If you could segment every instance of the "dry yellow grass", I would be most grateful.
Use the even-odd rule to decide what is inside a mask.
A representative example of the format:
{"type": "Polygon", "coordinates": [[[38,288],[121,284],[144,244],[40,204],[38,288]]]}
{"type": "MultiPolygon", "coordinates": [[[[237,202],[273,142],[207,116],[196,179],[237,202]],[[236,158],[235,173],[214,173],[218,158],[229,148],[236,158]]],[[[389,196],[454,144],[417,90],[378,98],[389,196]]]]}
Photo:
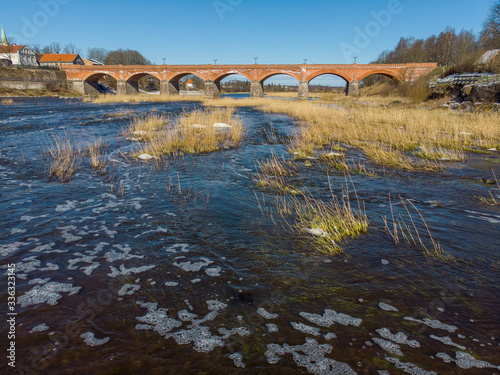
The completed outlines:
{"type": "Polygon", "coordinates": [[[302,192],[291,183],[290,178],[294,176],[299,172],[293,161],[284,159],[284,157],[280,158],[273,153],[270,157],[262,161],[257,161],[257,172],[254,180],[257,186],[259,187],[268,189],[282,193],[291,194],[302,194],[302,192]]]}
{"type": "Polygon", "coordinates": [[[65,138],[54,136],[44,148],[44,152],[48,159],[50,164],[49,169],[49,175],[50,177],[54,176],[62,182],[69,182],[75,171],[75,167],[77,154],[76,148],[66,136],[65,138]]]}
{"type": "MultiPolygon", "coordinates": [[[[148,139],[141,146],[139,153],[157,156],[170,155],[180,153],[202,153],[211,152],[227,148],[233,148],[239,145],[243,137],[244,130],[241,120],[236,116],[234,116],[234,108],[224,108],[226,109],[204,110],[199,110],[184,114],[170,124],[165,124],[148,133],[148,139]],[[220,127],[214,126],[216,123],[230,125],[220,127]]],[[[145,120],[150,123],[158,123],[165,122],[161,115],[152,115],[145,120]]],[[[136,120],[133,126],[140,128],[140,120],[136,120]]]]}
{"type": "Polygon", "coordinates": [[[432,256],[444,259],[452,259],[452,256],[446,254],[439,243],[433,237],[425,219],[422,214],[418,209],[411,201],[400,197],[400,201],[405,209],[406,215],[399,215],[395,217],[390,196],[389,201],[391,209],[391,225],[389,225],[389,220],[385,217],[383,217],[385,225],[385,231],[391,235],[396,245],[404,242],[423,251],[428,256],[432,256]],[[425,226],[425,232],[418,230],[417,223],[425,226]]]}
{"type": "MultiPolygon", "coordinates": [[[[358,200],[358,209],[353,208],[349,200],[349,191],[347,181],[346,186],[342,193],[342,200],[339,201],[332,192],[330,201],[323,201],[306,194],[296,197],[286,197],[278,198],[277,202],[279,214],[286,224],[289,229],[296,232],[306,232],[311,236],[313,245],[318,251],[331,254],[342,253],[343,251],[339,243],[346,238],[353,237],[362,233],[366,232],[369,224],[365,213],[358,200]]],[[[354,189],[354,194],[357,196],[354,189]]]]}
{"type": "Polygon", "coordinates": [[[131,122],[130,126],[123,132],[125,136],[134,138],[141,141],[147,140],[163,127],[168,124],[169,120],[165,115],[148,114],[148,115],[135,117],[131,122]]]}
{"type": "Polygon", "coordinates": [[[440,159],[463,160],[464,156],[462,150],[481,150],[500,146],[500,131],[498,114],[459,113],[411,108],[394,108],[357,106],[353,108],[336,108],[328,105],[305,101],[281,101],[277,100],[268,102],[259,107],[264,111],[287,114],[304,122],[290,146],[290,151],[303,157],[309,156],[331,144],[340,142],[357,147],[362,147],[370,158],[376,162],[396,168],[401,167],[407,169],[429,169],[433,170],[441,168],[433,160],[440,159]],[[415,161],[409,152],[420,148],[427,152],[415,155],[431,160],[415,161]]]}
{"type": "Polygon", "coordinates": [[[101,138],[94,140],[94,142],[87,147],[89,155],[90,155],[91,166],[93,169],[100,170],[104,169],[106,166],[106,162],[105,157],[101,155],[101,151],[102,147],[103,147],[101,138]]]}
{"type": "Polygon", "coordinates": [[[10,98],[6,98],[8,99],[4,99],[0,101],[0,104],[5,105],[12,105],[14,102],[14,100],[10,98]]]}

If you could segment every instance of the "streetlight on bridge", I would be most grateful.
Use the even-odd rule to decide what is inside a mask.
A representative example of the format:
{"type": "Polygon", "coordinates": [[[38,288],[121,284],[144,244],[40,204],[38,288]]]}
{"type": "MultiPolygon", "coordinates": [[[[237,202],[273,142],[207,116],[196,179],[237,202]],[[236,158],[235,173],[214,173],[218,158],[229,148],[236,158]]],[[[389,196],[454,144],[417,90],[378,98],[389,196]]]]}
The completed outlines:
{"type": "Polygon", "coordinates": [[[255,60],[255,64],[257,64],[258,57],[254,57],[255,60]]]}
{"type": "Polygon", "coordinates": [[[164,66],[166,63],[166,58],[162,58],[163,60],[164,66]]]}
{"type": "Polygon", "coordinates": [[[212,60],[214,61],[214,65],[216,65],[218,60],[216,59],[212,60]]]}
{"type": "Polygon", "coordinates": [[[307,64],[307,60],[309,59],[305,58],[304,60],[304,64],[307,64]]]}

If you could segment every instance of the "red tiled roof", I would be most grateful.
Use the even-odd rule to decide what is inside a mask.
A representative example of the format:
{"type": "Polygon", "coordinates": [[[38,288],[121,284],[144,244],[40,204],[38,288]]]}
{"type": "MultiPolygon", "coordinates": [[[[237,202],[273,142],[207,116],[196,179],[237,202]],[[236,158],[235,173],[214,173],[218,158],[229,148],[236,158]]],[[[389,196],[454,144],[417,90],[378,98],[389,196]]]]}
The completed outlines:
{"type": "Polygon", "coordinates": [[[78,54],[44,54],[40,60],[38,61],[43,62],[73,62],[78,56],[78,54]]]}
{"type": "Polygon", "coordinates": [[[25,46],[23,45],[9,45],[7,46],[0,46],[0,53],[15,53],[17,52],[25,46]]]}

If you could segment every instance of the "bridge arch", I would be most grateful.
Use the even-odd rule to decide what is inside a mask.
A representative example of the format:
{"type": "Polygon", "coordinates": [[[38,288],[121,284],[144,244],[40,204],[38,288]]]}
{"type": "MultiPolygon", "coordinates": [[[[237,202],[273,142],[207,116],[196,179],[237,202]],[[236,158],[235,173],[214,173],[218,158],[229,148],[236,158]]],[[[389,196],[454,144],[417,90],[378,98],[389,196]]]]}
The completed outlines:
{"type": "Polygon", "coordinates": [[[188,75],[194,75],[199,77],[205,81],[209,80],[208,79],[205,75],[195,70],[191,71],[187,71],[179,73],[175,73],[166,79],[171,82],[177,82],[184,77],[188,75]]]}
{"type": "Polygon", "coordinates": [[[118,78],[114,73],[99,71],[93,71],[95,72],[88,73],[82,80],[86,82],[96,82],[103,78],[107,76],[109,76],[113,78],[117,81],[119,80],[119,76],[118,78]]]}
{"type": "Polygon", "coordinates": [[[85,94],[95,95],[105,93],[112,93],[118,91],[118,86],[119,78],[113,73],[102,71],[93,72],[89,73],[83,77],[83,89],[85,94]]]}
{"type": "Polygon", "coordinates": [[[337,70],[326,70],[324,71],[314,72],[307,77],[307,81],[309,82],[316,78],[320,76],[329,74],[332,75],[339,77],[343,79],[347,82],[348,82],[353,79],[345,73],[337,70]]]}
{"type": "Polygon", "coordinates": [[[156,73],[154,72],[137,72],[139,73],[134,73],[126,77],[125,81],[135,82],[144,77],[148,76],[152,76],[161,81],[161,77],[156,73]]]}
{"type": "Polygon", "coordinates": [[[262,83],[268,79],[274,76],[279,75],[286,75],[294,78],[299,82],[301,81],[301,77],[297,76],[296,74],[284,72],[282,71],[273,71],[271,72],[266,72],[260,75],[257,80],[262,83]]]}
{"type": "Polygon", "coordinates": [[[363,79],[372,75],[376,75],[376,74],[385,76],[396,80],[400,82],[404,80],[404,78],[399,71],[397,72],[391,70],[381,69],[373,69],[375,70],[371,70],[364,72],[357,77],[358,82],[361,82],[363,79]]]}
{"type": "Polygon", "coordinates": [[[245,73],[237,71],[230,71],[232,72],[223,73],[218,75],[214,80],[214,82],[220,82],[224,79],[232,75],[240,75],[251,81],[253,80],[253,77],[250,76],[245,73]]]}

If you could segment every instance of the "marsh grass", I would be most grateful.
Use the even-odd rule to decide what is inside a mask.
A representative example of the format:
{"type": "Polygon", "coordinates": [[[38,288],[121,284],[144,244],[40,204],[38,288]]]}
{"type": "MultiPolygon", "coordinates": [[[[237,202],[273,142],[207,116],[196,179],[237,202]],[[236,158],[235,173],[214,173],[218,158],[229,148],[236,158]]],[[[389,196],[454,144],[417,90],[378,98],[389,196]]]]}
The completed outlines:
{"type": "Polygon", "coordinates": [[[279,215],[285,224],[285,228],[298,233],[308,233],[316,250],[324,253],[333,254],[337,254],[342,252],[341,243],[344,239],[353,237],[366,232],[369,225],[367,217],[364,210],[361,206],[353,185],[353,188],[357,203],[357,209],[353,208],[349,199],[349,189],[346,179],[346,184],[342,192],[340,201],[331,191],[331,198],[327,201],[320,200],[315,198],[309,194],[293,197],[281,197],[277,198],[277,210],[279,215]]]}
{"type": "Polygon", "coordinates": [[[359,159],[355,160],[356,159],[331,159],[326,161],[327,165],[332,167],[336,170],[346,172],[350,174],[354,173],[357,174],[366,175],[372,177],[378,177],[378,175],[373,169],[367,168],[365,163],[359,159]]]}
{"type": "Polygon", "coordinates": [[[431,147],[421,146],[412,154],[419,158],[430,160],[442,161],[449,162],[458,162],[465,161],[466,155],[463,151],[447,149],[440,147],[431,147]]]}
{"type": "Polygon", "coordinates": [[[264,188],[287,194],[303,194],[300,190],[296,188],[290,180],[290,177],[296,176],[298,174],[298,170],[295,164],[291,160],[287,160],[283,157],[280,158],[273,153],[270,157],[262,161],[256,162],[257,170],[254,181],[258,187],[264,188]]]}
{"type": "MultiPolygon", "coordinates": [[[[498,200],[495,196],[492,191],[489,191],[489,193],[490,197],[479,197],[479,200],[483,203],[490,206],[496,206],[500,205],[500,200],[498,200]]],[[[500,185],[498,181],[497,177],[494,171],[492,170],[493,175],[499,192],[500,194],[500,185]]]]}
{"type": "Polygon", "coordinates": [[[424,159],[425,160],[417,160],[403,152],[395,149],[392,147],[388,147],[382,144],[358,143],[357,146],[362,149],[367,157],[374,162],[380,165],[386,166],[397,169],[402,169],[410,171],[414,171],[418,170],[423,171],[438,171],[443,169],[442,165],[436,161],[424,159]]]}
{"type": "Polygon", "coordinates": [[[440,244],[433,237],[429,227],[422,214],[410,200],[399,197],[400,201],[404,208],[405,213],[395,216],[393,208],[393,204],[390,195],[389,200],[391,211],[391,216],[390,220],[383,216],[385,227],[385,232],[391,235],[397,247],[403,242],[408,244],[424,252],[426,256],[431,256],[446,259],[451,259],[451,257],[445,253],[440,244]],[[425,227],[425,231],[418,230],[417,223],[425,227]]]}
{"type": "Polygon", "coordinates": [[[65,183],[70,181],[75,172],[78,151],[75,145],[66,137],[53,136],[46,144],[42,145],[45,154],[49,162],[49,177],[55,177],[61,182],[65,183]]]}
{"type": "Polygon", "coordinates": [[[88,153],[90,158],[90,164],[93,169],[99,170],[103,170],[107,165],[105,156],[101,155],[101,151],[103,147],[101,137],[93,141],[87,148],[88,153]]]}
{"type": "Polygon", "coordinates": [[[197,110],[183,114],[177,119],[165,124],[165,119],[160,115],[153,114],[144,120],[148,125],[138,124],[133,125],[136,128],[156,129],[154,130],[146,130],[147,134],[147,140],[141,144],[139,154],[149,154],[158,157],[179,154],[204,153],[237,147],[241,143],[244,132],[243,126],[241,121],[238,117],[234,115],[234,108],[223,108],[221,109],[215,109],[197,110]],[[215,127],[214,123],[222,123],[230,125],[230,127],[215,127]]]}
{"type": "Polygon", "coordinates": [[[0,101],[0,104],[5,105],[12,105],[14,104],[14,100],[11,98],[6,98],[8,99],[4,99],[0,101]]]}
{"type": "Polygon", "coordinates": [[[400,168],[408,170],[439,170],[444,167],[436,161],[463,161],[465,156],[464,151],[475,149],[479,151],[499,146],[500,138],[499,115],[494,113],[461,113],[438,111],[409,107],[389,107],[373,105],[356,105],[340,107],[305,101],[270,100],[258,108],[268,112],[288,114],[302,122],[294,138],[289,145],[289,150],[300,158],[305,158],[329,145],[340,143],[357,147],[365,145],[363,149],[369,158],[378,163],[394,168],[400,168]],[[420,147],[427,150],[417,155],[420,161],[416,160],[413,154],[420,147]]]}
{"type": "Polygon", "coordinates": [[[149,114],[144,116],[140,116],[133,118],[131,122],[129,127],[124,131],[124,135],[128,137],[133,137],[140,141],[144,141],[147,140],[163,127],[168,124],[169,120],[165,115],[149,114]]]}

